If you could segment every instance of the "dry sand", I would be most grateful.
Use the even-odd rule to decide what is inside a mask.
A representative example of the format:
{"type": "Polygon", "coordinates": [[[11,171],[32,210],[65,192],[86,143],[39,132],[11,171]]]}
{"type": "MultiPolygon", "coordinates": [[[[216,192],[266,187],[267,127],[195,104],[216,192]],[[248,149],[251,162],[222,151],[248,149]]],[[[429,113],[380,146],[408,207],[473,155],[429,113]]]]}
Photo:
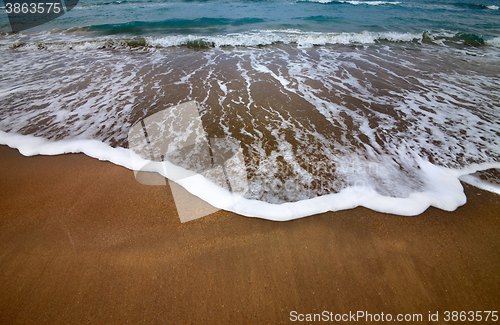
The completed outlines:
{"type": "Polygon", "coordinates": [[[23,157],[15,150],[0,145],[0,324],[137,324],[271,324],[290,323],[290,312],[309,313],[344,313],[363,311],[375,314],[421,313],[426,321],[429,312],[440,312],[440,324],[445,311],[500,310],[500,196],[464,185],[469,202],[452,213],[431,208],[418,217],[403,217],[379,213],[363,208],[318,215],[288,222],[275,222],[244,217],[223,211],[183,224],[179,221],[169,186],[144,186],[135,181],[132,171],[78,154],[55,156],[23,157]]]}

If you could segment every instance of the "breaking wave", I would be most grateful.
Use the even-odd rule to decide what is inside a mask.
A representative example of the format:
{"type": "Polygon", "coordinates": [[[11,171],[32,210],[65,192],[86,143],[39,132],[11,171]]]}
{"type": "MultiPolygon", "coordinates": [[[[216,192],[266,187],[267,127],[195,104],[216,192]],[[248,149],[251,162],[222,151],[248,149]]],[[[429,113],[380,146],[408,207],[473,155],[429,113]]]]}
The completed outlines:
{"type": "Polygon", "coordinates": [[[22,35],[12,34],[6,43],[0,44],[0,49],[30,50],[71,49],[77,50],[125,48],[138,49],[147,49],[177,47],[185,47],[198,49],[218,47],[247,47],[264,46],[276,44],[289,44],[301,47],[307,47],[338,44],[343,45],[357,45],[378,44],[386,42],[393,43],[432,43],[440,45],[490,46],[499,47],[499,38],[485,38],[484,36],[471,33],[440,31],[433,32],[427,31],[419,33],[378,32],[340,33],[306,32],[295,30],[260,30],[248,32],[209,36],[189,35],[148,36],[139,36],[130,38],[122,37],[109,38],[103,37],[88,39],[72,38],[71,31],[67,32],[66,38],[57,42],[43,39],[47,33],[42,33],[39,37],[31,36],[35,41],[24,41],[22,35]]]}

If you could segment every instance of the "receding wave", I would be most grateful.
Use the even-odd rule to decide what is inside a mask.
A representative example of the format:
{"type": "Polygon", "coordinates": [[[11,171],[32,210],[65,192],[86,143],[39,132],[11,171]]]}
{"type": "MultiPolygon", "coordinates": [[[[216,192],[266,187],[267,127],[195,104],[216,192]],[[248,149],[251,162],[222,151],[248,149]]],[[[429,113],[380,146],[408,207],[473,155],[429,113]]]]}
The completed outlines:
{"type": "MultiPolygon", "coordinates": [[[[380,211],[409,215],[419,214],[430,206],[452,211],[466,201],[459,178],[466,177],[469,182],[478,183],[476,176],[465,177],[479,170],[500,169],[499,76],[497,51],[467,51],[415,42],[388,44],[382,41],[380,46],[356,46],[346,45],[300,48],[290,45],[192,50],[183,46],[151,51],[10,51],[9,55],[0,55],[0,142],[18,148],[25,154],[59,154],[69,152],[81,152],[137,170],[131,163],[132,150],[146,160],[149,153],[130,143],[152,143],[151,154],[160,160],[144,163],[148,170],[161,172],[161,161],[192,170],[203,175],[183,178],[178,183],[215,206],[243,214],[278,220],[286,220],[326,211],[352,208],[359,205],[380,211]],[[217,182],[208,182],[225,173],[217,167],[204,169],[212,160],[196,152],[208,152],[207,144],[219,149],[224,142],[238,144],[239,163],[226,165],[228,177],[246,173],[246,193],[233,205],[228,206],[223,202],[230,202],[233,194],[216,189],[217,182]],[[193,114],[183,115],[187,103],[192,103],[193,114]],[[470,56],[465,52],[489,53],[483,56],[470,56]],[[133,130],[143,131],[142,122],[146,125],[146,132],[134,134],[133,130]],[[164,147],[162,139],[171,139],[164,147]]],[[[145,37],[136,43],[143,44],[149,42],[145,37]]]]}

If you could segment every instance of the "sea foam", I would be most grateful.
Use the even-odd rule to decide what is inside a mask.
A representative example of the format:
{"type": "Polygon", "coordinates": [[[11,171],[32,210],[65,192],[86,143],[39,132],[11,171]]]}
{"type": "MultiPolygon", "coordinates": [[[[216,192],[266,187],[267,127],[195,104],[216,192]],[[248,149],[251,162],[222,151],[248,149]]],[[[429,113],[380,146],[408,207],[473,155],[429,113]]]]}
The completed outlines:
{"type": "MultiPolygon", "coordinates": [[[[473,165],[463,169],[450,169],[437,166],[417,157],[417,163],[429,182],[427,191],[413,193],[405,198],[388,197],[380,194],[368,187],[360,188],[356,186],[348,187],[339,192],[301,201],[279,204],[275,204],[239,197],[235,200],[234,196],[227,190],[215,184],[199,174],[192,174],[176,181],[188,191],[216,207],[250,217],[255,217],[278,221],[286,221],[324,212],[350,209],[361,206],[380,212],[409,216],[418,215],[431,206],[448,211],[452,211],[466,203],[466,198],[462,187],[459,178],[477,171],[492,168],[500,168],[500,163],[490,163],[473,165]]],[[[104,161],[109,161],[115,164],[131,169],[139,161],[148,166],[148,171],[159,173],[166,177],[174,177],[166,173],[164,164],[170,164],[168,169],[182,172],[182,168],[166,162],[153,162],[145,160],[129,149],[115,148],[96,140],[66,140],[52,141],[29,135],[12,134],[0,131],[0,143],[19,150],[24,156],[43,155],[55,155],[71,153],[83,153],[91,157],[104,161]]]]}
{"type": "Polygon", "coordinates": [[[397,5],[402,3],[398,1],[368,1],[348,0],[306,0],[310,2],[327,3],[345,3],[353,5],[369,5],[373,6],[384,5],[388,4],[391,5],[397,5]]]}
{"type": "Polygon", "coordinates": [[[379,41],[385,40],[395,42],[408,42],[422,39],[422,34],[414,33],[380,32],[340,33],[306,32],[295,30],[260,30],[253,32],[239,33],[224,35],[201,37],[193,35],[182,36],[184,35],[156,37],[146,37],[147,44],[151,46],[158,46],[162,47],[179,46],[198,40],[211,44],[217,47],[230,46],[249,46],[268,45],[276,43],[292,44],[296,44],[301,47],[309,47],[317,45],[336,44],[373,44],[379,41]]]}
{"type": "Polygon", "coordinates": [[[303,48],[309,48],[314,46],[335,45],[368,45],[386,42],[397,43],[434,43],[443,46],[450,44],[461,44],[479,46],[484,45],[499,47],[499,37],[491,37],[484,38],[480,35],[466,34],[460,32],[443,30],[435,31],[409,32],[374,32],[370,31],[352,32],[307,32],[293,29],[271,30],[257,30],[237,33],[219,34],[207,36],[189,34],[165,35],[161,36],[117,37],[101,36],[90,39],[69,33],[54,40],[52,35],[45,33],[33,33],[27,41],[21,32],[19,35],[12,34],[0,41],[0,50],[31,51],[55,51],[59,50],[74,51],[88,51],[104,49],[126,49],[151,51],[160,48],[180,47],[197,48],[247,47],[266,46],[276,44],[288,44],[303,48]]]}

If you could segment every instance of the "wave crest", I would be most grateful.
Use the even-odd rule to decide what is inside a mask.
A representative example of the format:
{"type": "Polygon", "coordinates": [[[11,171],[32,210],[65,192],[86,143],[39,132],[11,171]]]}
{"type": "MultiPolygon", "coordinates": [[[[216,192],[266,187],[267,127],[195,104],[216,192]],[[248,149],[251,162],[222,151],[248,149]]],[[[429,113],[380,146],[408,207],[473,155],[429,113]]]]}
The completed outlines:
{"type": "Polygon", "coordinates": [[[399,1],[375,1],[377,0],[371,1],[347,0],[301,0],[304,2],[314,2],[328,4],[326,3],[337,4],[341,4],[362,5],[373,5],[371,6],[380,5],[397,5],[402,3],[399,1]]]}
{"type": "Polygon", "coordinates": [[[208,36],[191,35],[141,36],[130,38],[97,38],[77,40],[71,37],[72,31],[68,31],[69,37],[68,41],[59,41],[55,42],[45,41],[43,37],[39,38],[32,42],[23,42],[20,37],[17,41],[13,38],[9,43],[0,44],[0,49],[31,50],[71,49],[76,50],[107,49],[140,49],[144,50],[157,48],[184,47],[198,49],[228,47],[248,47],[265,46],[279,44],[288,44],[306,48],[315,46],[334,45],[357,45],[378,44],[387,42],[392,43],[406,43],[410,42],[443,45],[457,45],[478,47],[487,46],[500,47],[500,38],[485,39],[483,36],[471,33],[449,32],[445,31],[435,32],[426,31],[422,33],[375,32],[341,33],[305,32],[297,30],[256,30],[256,31],[208,36]]]}

